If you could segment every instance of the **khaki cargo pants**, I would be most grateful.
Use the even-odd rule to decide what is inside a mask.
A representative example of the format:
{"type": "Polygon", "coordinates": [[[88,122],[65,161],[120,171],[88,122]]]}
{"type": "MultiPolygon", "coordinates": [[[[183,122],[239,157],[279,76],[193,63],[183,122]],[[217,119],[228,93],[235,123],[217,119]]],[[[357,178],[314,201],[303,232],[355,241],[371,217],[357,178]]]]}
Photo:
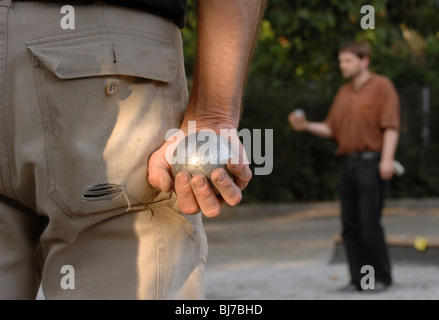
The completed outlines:
{"type": "Polygon", "coordinates": [[[204,297],[203,278],[207,244],[200,215],[186,216],[176,211],[176,196],[172,193],[162,193],[147,183],[147,166],[149,155],[163,144],[167,130],[179,127],[186,107],[187,94],[180,29],[171,21],[136,9],[102,4],[67,3],[74,7],[74,29],[62,29],[61,21],[65,14],[61,13],[62,2],[33,2],[1,0],[0,8],[0,299],[34,299],[41,284],[46,299],[200,299],[204,297]]]}

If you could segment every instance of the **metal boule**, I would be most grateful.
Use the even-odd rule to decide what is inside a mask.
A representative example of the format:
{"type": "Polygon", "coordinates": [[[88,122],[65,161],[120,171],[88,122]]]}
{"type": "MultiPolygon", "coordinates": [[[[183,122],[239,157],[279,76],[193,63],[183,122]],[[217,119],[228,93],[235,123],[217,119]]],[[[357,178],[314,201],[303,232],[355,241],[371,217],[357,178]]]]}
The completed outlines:
{"type": "Polygon", "coordinates": [[[216,195],[219,195],[219,192],[212,182],[211,177],[212,172],[218,168],[224,169],[229,176],[234,180],[234,177],[227,167],[228,160],[235,156],[231,145],[227,140],[213,132],[205,132],[201,131],[187,136],[186,138],[179,143],[174,151],[171,166],[173,177],[175,178],[178,173],[182,171],[187,171],[193,176],[200,174],[205,176],[216,195]]]}
{"type": "Polygon", "coordinates": [[[305,114],[304,110],[300,109],[295,109],[293,112],[294,115],[298,117],[304,117],[305,115],[305,114]]]}

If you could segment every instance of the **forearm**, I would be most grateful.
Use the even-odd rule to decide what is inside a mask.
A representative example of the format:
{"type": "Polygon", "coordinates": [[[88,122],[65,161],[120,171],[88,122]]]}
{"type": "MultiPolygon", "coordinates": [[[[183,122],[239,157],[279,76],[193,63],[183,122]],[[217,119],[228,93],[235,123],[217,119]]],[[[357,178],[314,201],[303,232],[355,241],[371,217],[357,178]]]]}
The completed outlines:
{"type": "Polygon", "coordinates": [[[191,94],[183,126],[190,120],[196,120],[198,125],[199,121],[206,122],[215,128],[215,125],[238,128],[244,88],[249,66],[253,53],[263,9],[263,0],[198,0],[198,39],[197,62],[191,94]]]}
{"type": "Polygon", "coordinates": [[[382,159],[390,160],[394,160],[397,147],[399,139],[399,131],[394,129],[386,129],[384,132],[383,136],[382,159]]]}
{"type": "Polygon", "coordinates": [[[305,127],[305,131],[324,138],[328,138],[329,139],[333,137],[333,133],[332,130],[326,123],[322,122],[307,122],[305,127]]]}

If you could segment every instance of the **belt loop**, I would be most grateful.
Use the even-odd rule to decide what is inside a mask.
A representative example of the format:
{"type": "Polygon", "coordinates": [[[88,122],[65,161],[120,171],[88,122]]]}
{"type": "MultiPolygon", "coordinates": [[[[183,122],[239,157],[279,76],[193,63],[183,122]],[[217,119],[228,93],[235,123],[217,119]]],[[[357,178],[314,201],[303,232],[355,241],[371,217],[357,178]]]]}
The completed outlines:
{"type": "Polygon", "coordinates": [[[10,0],[0,0],[0,7],[9,7],[11,6],[11,2],[13,1],[10,0]]]}

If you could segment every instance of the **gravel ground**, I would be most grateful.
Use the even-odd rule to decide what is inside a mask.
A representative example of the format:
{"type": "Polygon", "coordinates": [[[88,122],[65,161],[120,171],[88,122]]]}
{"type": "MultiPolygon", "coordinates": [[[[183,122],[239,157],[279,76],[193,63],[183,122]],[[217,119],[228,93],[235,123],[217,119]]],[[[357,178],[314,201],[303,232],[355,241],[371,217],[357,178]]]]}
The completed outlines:
{"type": "MultiPolygon", "coordinates": [[[[439,265],[434,260],[422,259],[422,264],[413,254],[414,248],[409,246],[402,251],[407,253],[407,259],[401,262],[401,249],[398,258],[393,263],[394,285],[386,291],[378,293],[372,291],[350,294],[342,294],[335,291],[348,282],[348,271],[345,261],[334,262],[336,244],[334,238],[340,231],[338,203],[310,203],[312,204],[241,205],[234,208],[225,208],[221,216],[213,219],[205,219],[205,227],[209,243],[209,255],[206,267],[206,300],[412,300],[439,300],[439,265]]],[[[439,218],[439,199],[426,199],[422,200],[410,200],[388,201],[384,214],[383,223],[388,239],[396,239],[401,243],[410,243],[418,236],[427,237],[429,246],[425,254],[437,249],[439,218]]]]}

